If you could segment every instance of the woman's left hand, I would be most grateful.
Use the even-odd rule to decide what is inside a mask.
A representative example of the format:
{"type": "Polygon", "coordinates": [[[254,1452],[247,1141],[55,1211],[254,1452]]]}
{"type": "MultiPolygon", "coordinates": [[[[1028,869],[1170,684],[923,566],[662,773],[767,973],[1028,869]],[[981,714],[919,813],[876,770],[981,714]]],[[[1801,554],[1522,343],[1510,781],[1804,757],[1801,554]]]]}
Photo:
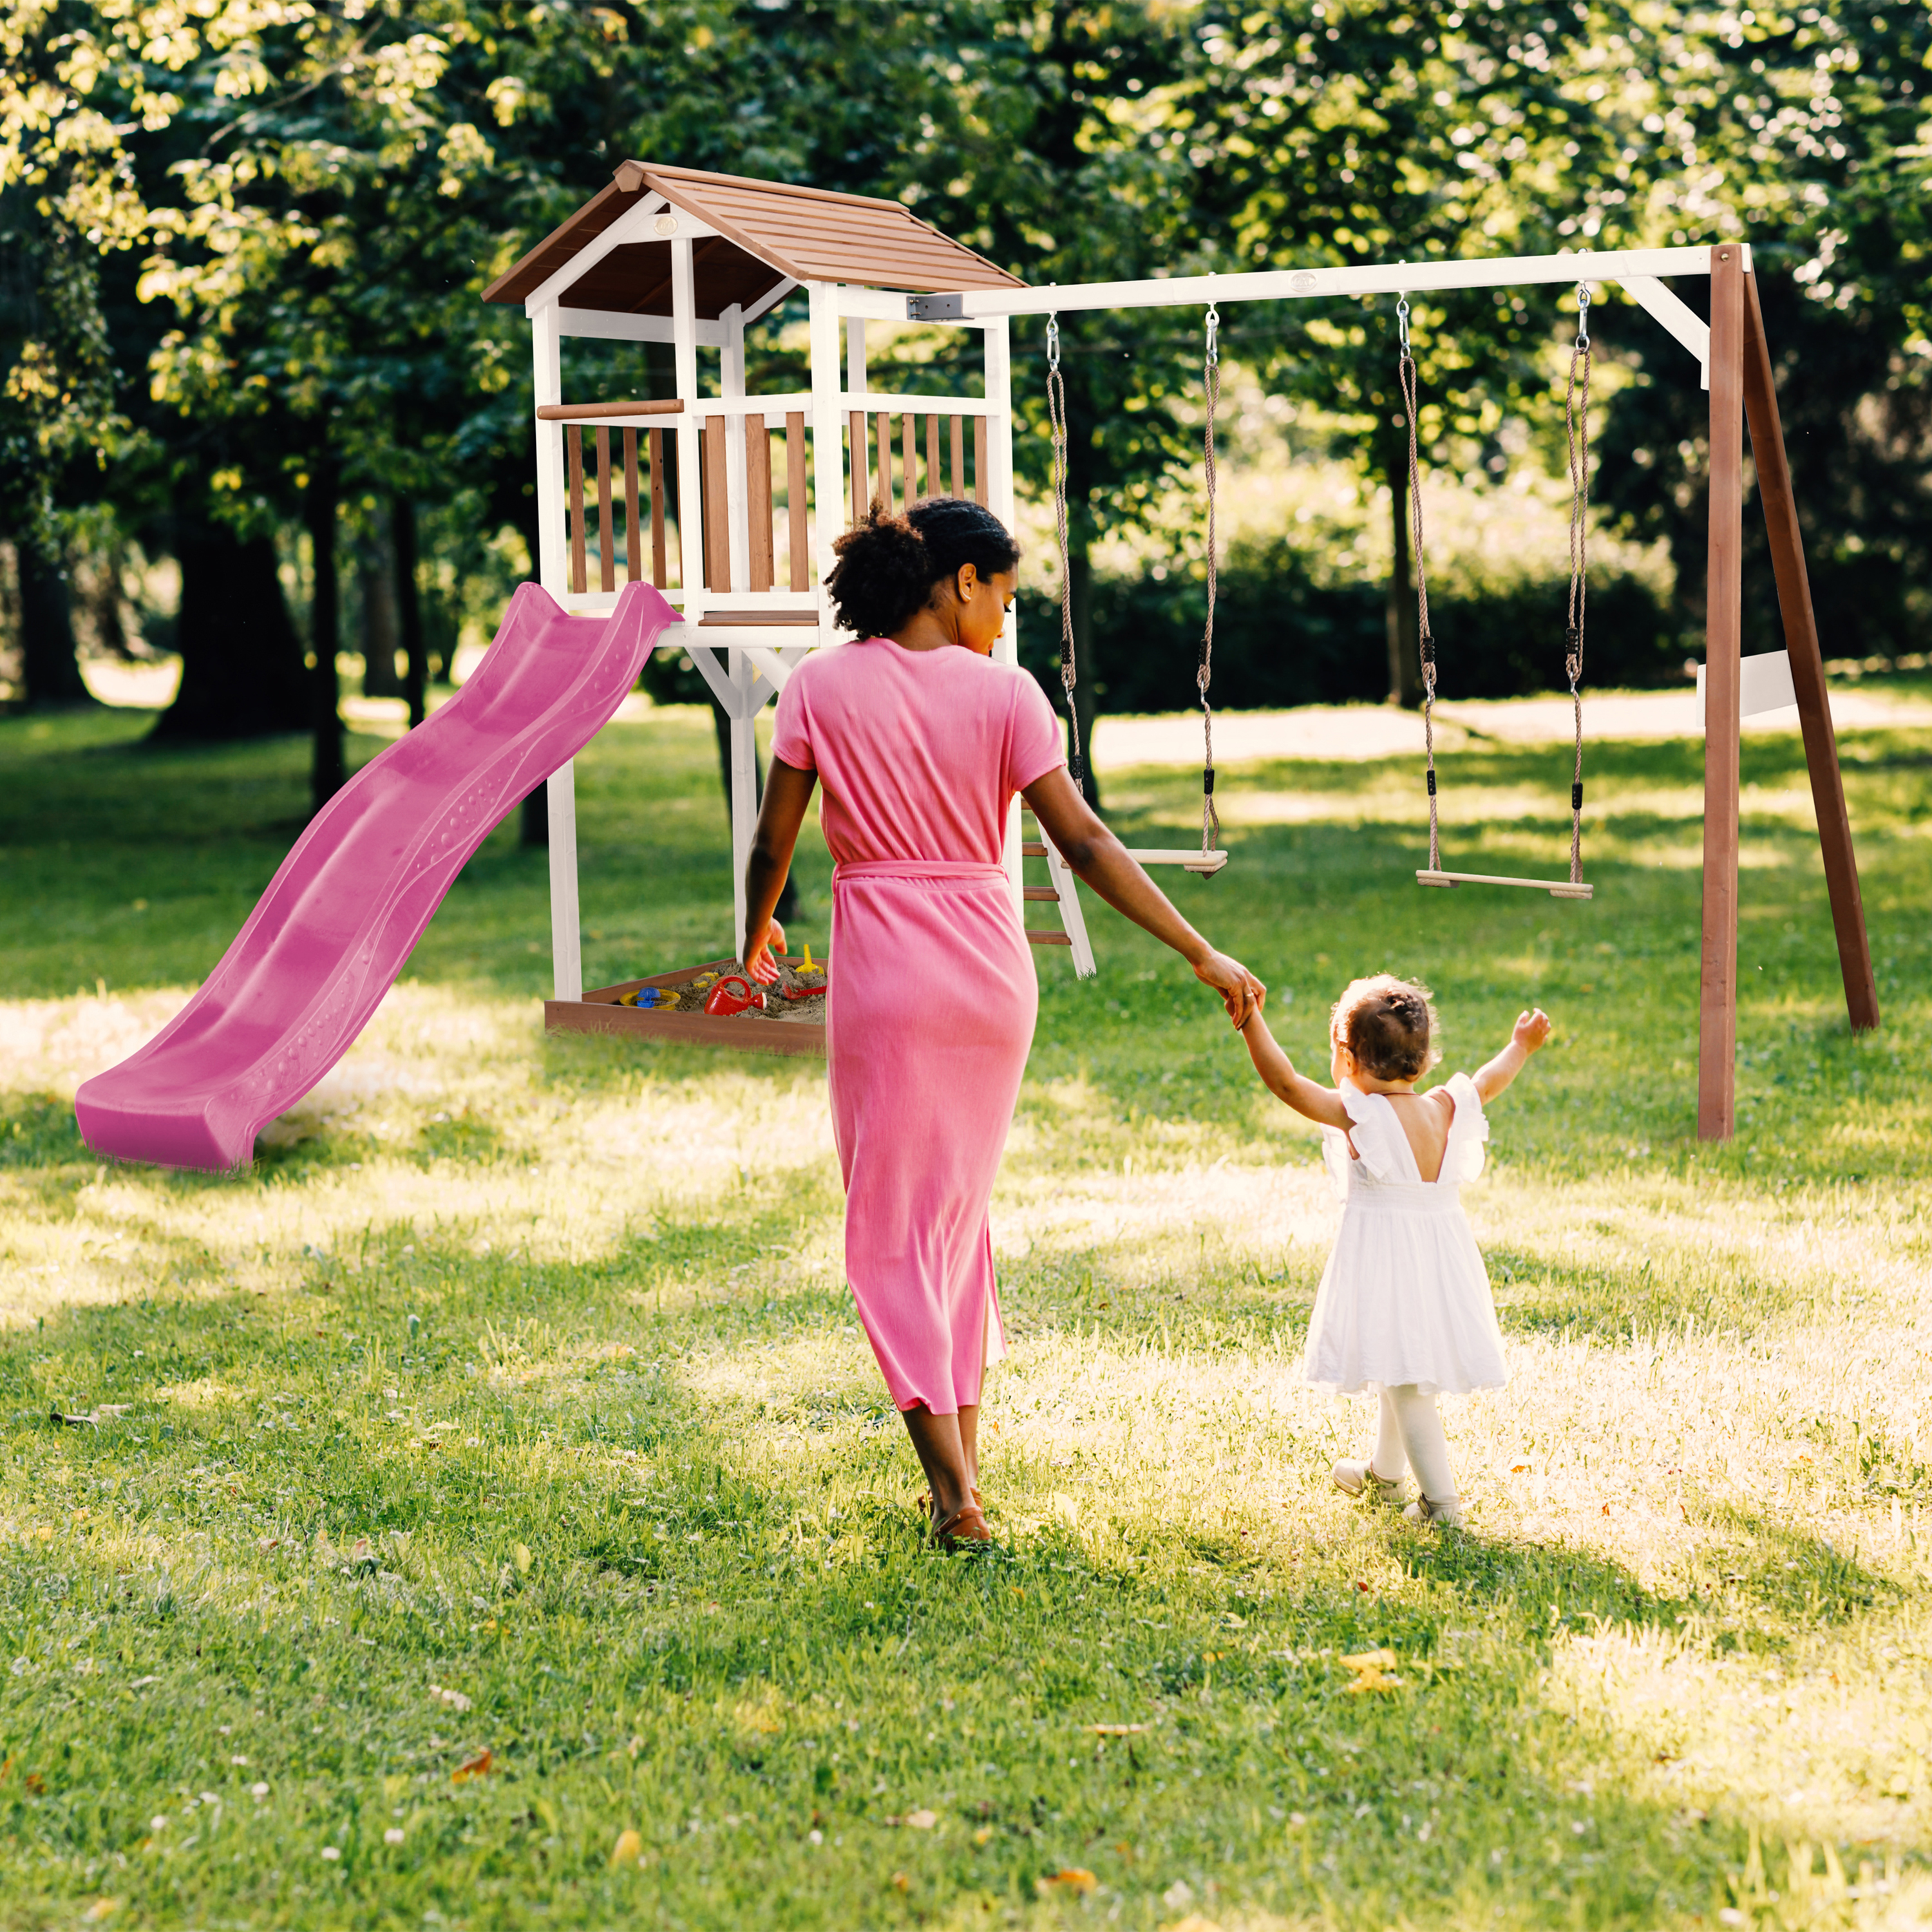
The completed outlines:
{"type": "Polygon", "coordinates": [[[751,977],[760,984],[769,986],[776,982],[780,974],[770,954],[774,946],[782,956],[786,950],[786,936],[782,926],[775,918],[768,920],[762,930],[749,936],[744,964],[751,977]]]}
{"type": "Polygon", "coordinates": [[[1193,968],[1198,978],[1220,994],[1233,1025],[1238,1030],[1264,1005],[1268,988],[1240,962],[1220,952],[1211,952],[1193,968]]]}

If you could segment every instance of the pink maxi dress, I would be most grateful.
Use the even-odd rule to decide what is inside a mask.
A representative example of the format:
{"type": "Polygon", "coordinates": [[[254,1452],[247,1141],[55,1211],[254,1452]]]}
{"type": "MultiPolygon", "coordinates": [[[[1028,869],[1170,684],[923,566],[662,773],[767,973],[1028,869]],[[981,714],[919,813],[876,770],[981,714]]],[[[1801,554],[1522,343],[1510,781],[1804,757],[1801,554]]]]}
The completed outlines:
{"type": "Polygon", "coordinates": [[[812,656],[793,674],[778,700],[772,753],[790,766],[818,772],[823,789],[821,827],[835,862],[827,1022],[830,1103],[847,1193],[847,1276],[892,1397],[897,1406],[947,1415],[980,1401],[982,1366],[1004,1356],[988,1208],[1037,1016],[1035,971],[1000,860],[1012,796],[1064,761],[1060,728],[1031,676],[956,645],[920,652],[878,638],[812,656]]]}

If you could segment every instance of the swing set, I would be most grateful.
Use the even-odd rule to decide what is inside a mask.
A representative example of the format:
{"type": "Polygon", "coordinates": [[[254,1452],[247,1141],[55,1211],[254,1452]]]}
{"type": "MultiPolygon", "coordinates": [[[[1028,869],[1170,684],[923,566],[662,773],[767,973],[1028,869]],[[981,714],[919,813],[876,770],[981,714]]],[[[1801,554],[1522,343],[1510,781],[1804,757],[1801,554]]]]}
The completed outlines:
{"type": "MultiPolygon", "coordinates": [[[[743,956],[746,871],[758,809],[755,719],[809,650],[842,645],[824,587],[836,535],[870,502],[892,508],[926,494],[970,494],[1010,525],[1014,511],[1010,326],[1015,317],[1045,317],[1056,533],[1066,550],[1067,433],[1059,316],[1076,310],[1198,305],[1204,312],[1208,608],[1196,670],[1204,737],[1199,847],[1136,851],[1138,860],[1212,875],[1227,865],[1216,808],[1212,711],[1220,310],[1228,302],[1396,298],[1423,680],[1429,855],[1420,886],[1526,887],[1580,901],[1594,892],[1582,876],[1582,717],[1592,285],[1618,286],[1696,359],[1712,399],[1698,1120],[1702,1138],[1733,1132],[1741,688],[1741,647],[1742,441],[1748,417],[1784,623],[1790,689],[1798,707],[1849,1011],[1855,1029],[1876,1025],[1877,1006],[1848,817],[1749,248],[1742,244],[1307,268],[1031,288],[891,202],[627,160],[606,188],[490,286],[485,300],[521,303],[532,327],[541,587],[569,612],[610,612],[626,583],[650,580],[680,613],[659,645],[689,656],[730,719],[734,944],[743,956]],[[1429,621],[1409,296],[1432,292],[1574,283],[1578,310],[1566,403],[1572,495],[1566,667],[1575,725],[1568,878],[1525,880],[1443,868],[1434,739],[1437,653],[1429,621]],[[977,396],[872,388],[866,326],[912,321],[979,332],[984,352],[977,396]],[[674,394],[564,400],[563,345],[582,339],[670,346],[674,394]],[[746,385],[746,330],[796,292],[808,303],[808,388],[754,395],[746,385]],[[1666,286],[1664,278],[1706,278],[1712,293],[1708,325],[1666,286]]],[[[548,779],[554,998],[544,1005],[550,1027],[627,1035],[683,1034],[754,1051],[822,1052],[823,1027],[686,1015],[621,1001],[729,962],[586,990],[583,985],[572,765],[548,779]]],[[[1044,836],[1024,836],[1017,802],[1008,825],[1005,862],[1016,908],[1051,901],[1060,924],[1028,930],[1034,944],[1068,947],[1082,975],[1095,969],[1074,877],[1044,836]],[[1028,860],[1046,860],[1048,884],[1027,884],[1028,860]]],[[[1073,771],[1082,772],[1071,609],[1063,568],[1060,656],[1073,771]]],[[[995,656],[1018,662],[1011,619],[995,656]]]]}

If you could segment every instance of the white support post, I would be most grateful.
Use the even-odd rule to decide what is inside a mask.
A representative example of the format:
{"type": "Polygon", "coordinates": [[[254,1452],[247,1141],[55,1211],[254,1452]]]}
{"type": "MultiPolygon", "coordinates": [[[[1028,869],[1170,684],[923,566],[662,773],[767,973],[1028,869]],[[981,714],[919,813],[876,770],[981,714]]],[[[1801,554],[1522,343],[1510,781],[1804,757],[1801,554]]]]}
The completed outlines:
{"type": "Polygon", "coordinates": [[[808,289],[814,530],[814,555],[820,614],[819,634],[820,642],[830,642],[832,626],[822,584],[836,561],[832,548],[832,539],[845,527],[842,424],[840,399],[838,289],[836,284],[813,282],[808,289]]]}
{"type": "MultiPolygon", "coordinates": [[[[581,942],[576,849],[573,766],[567,761],[547,783],[554,998],[577,1001],[582,994],[581,942]]],[[[531,561],[542,588],[562,602],[568,591],[562,424],[538,418],[536,424],[539,555],[531,561]]],[[[552,302],[540,307],[532,316],[535,403],[538,406],[561,402],[560,339],[556,305],[552,302]]]]}
{"type": "MultiPolygon", "coordinates": [[[[686,622],[694,622],[702,614],[704,597],[702,488],[696,428],[688,426],[676,431],[679,493],[678,518],[682,610],[686,622]]],[[[680,234],[671,239],[674,366],[678,398],[688,406],[698,394],[694,284],[692,247],[689,237],[680,234]]]]}
{"type": "Polygon", "coordinates": [[[848,396],[854,398],[867,394],[868,388],[866,326],[863,317],[848,317],[846,324],[846,391],[848,396]]]}
{"type": "MultiPolygon", "coordinates": [[[[734,592],[743,592],[750,588],[748,479],[742,417],[722,418],[718,426],[725,441],[728,549],[734,592]]],[[[725,341],[721,356],[721,397],[726,400],[742,400],[746,393],[746,357],[744,324],[741,306],[734,303],[724,310],[725,341]]]]}
{"type": "Polygon", "coordinates": [[[737,698],[730,727],[731,762],[730,812],[734,914],[734,958],[744,958],[748,913],[746,874],[760,801],[757,793],[756,717],[761,706],[754,694],[759,680],[758,670],[740,650],[730,652],[731,683],[737,698]]]}
{"type": "MultiPolygon", "coordinates": [[[[987,488],[988,506],[1011,530],[1015,520],[1010,324],[1004,316],[988,322],[984,329],[985,398],[988,422],[988,454],[991,472],[987,488]]],[[[1019,804],[1016,798],[1009,815],[1004,845],[1004,862],[1016,914],[1024,919],[1024,877],[1019,804]]],[[[1010,612],[993,654],[996,662],[1018,665],[1016,612],[1010,612]]]]}

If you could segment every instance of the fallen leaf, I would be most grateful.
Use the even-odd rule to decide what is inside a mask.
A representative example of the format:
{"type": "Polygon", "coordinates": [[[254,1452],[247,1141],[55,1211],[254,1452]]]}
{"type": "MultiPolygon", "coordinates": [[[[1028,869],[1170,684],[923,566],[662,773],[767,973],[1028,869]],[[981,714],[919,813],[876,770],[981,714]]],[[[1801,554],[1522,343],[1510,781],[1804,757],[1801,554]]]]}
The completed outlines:
{"type": "Polygon", "coordinates": [[[102,1897],[95,1900],[81,1916],[85,1922],[97,1923],[105,1920],[120,1909],[122,1901],[117,1898],[102,1897]]]}
{"type": "Polygon", "coordinates": [[[643,1844],[640,1834],[636,1829],[627,1828],[619,1834],[610,1856],[609,1865],[614,1870],[635,1861],[641,1855],[643,1844]]]}
{"type": "Polygon", "coordinates": [[[1036,1880],[1036,1889],[1044,1896],[1056,1888],[1084,1894],[1090,1894],[1097,1888],[1098,1880],[1094,1872],[1082,1868],[1067,1868],[1036,1880]]]}
{"type": "Polygon", "coordinates": [[[1142,1734],[1150,1728],[1145,1724],[1096,1724],[1086,1726],[1101,1738],[1142,1734]]]}
{"type": "Polygon", "coordinates": [[[1346,1668],[1358,1672],[1394,1668],[1398,1659],[1392,1651],[1383,1648],[1371,1652],[1343,1656],[1339,1660],[1346,1668]]]}
{"type": "Polygon", "coordinates": [[[428,1688],[432,1697],[458,1711],[466,1711],[472,1708],[472,1700],[456,1690],[431,1684],[428,1688]]]}
{"type": "Polygon", "coordinates": [[[903,1822],[908,1826],[919,1830],[931,1830],[938,1822],[937,1814],[928,1809],[920,1808],[906,1815],[903,1822]]]}
{"type": "Polygon", "coordinates": [[[44,1795],[45,1790],[44,1779],[38,1773],[31,1773],[26,1774],[23,1780],[26,1788],[31,1792],[37,1796],[44,1795]]]}
{"type": "Polygon", "coordinates": [[[976,1846],[982,1846],[992,1840],[995,1834],[994,1829],[988,1826],[977,1829],[974,1834],[974,1841],[976,1846]]]}
{"type": "Polygon", "coordinates": [[[452,1773],[452,1782],[460,1782],[486,1775],[494,1769],[493,1756],[490,1749],[485,1748],[452,1773]]]}
{"type": "Polygon", "coordinates": [[[896,1871],[892,1874],[890,1882],[895,1889],[903,1892],[909,1889],[909,1879],[904,1871],[896,1871]]]}
{"type": "Polygon", "coordinates": [[[1389,1673],[1398,1661],[1394,1652],[1385,1648],[1341,1658],[1338,1661],[1354,1674],[1346,1688],[1349,1695],[1390,1690],[1400,1688],[1401,1679],[1389,1673]]]}

